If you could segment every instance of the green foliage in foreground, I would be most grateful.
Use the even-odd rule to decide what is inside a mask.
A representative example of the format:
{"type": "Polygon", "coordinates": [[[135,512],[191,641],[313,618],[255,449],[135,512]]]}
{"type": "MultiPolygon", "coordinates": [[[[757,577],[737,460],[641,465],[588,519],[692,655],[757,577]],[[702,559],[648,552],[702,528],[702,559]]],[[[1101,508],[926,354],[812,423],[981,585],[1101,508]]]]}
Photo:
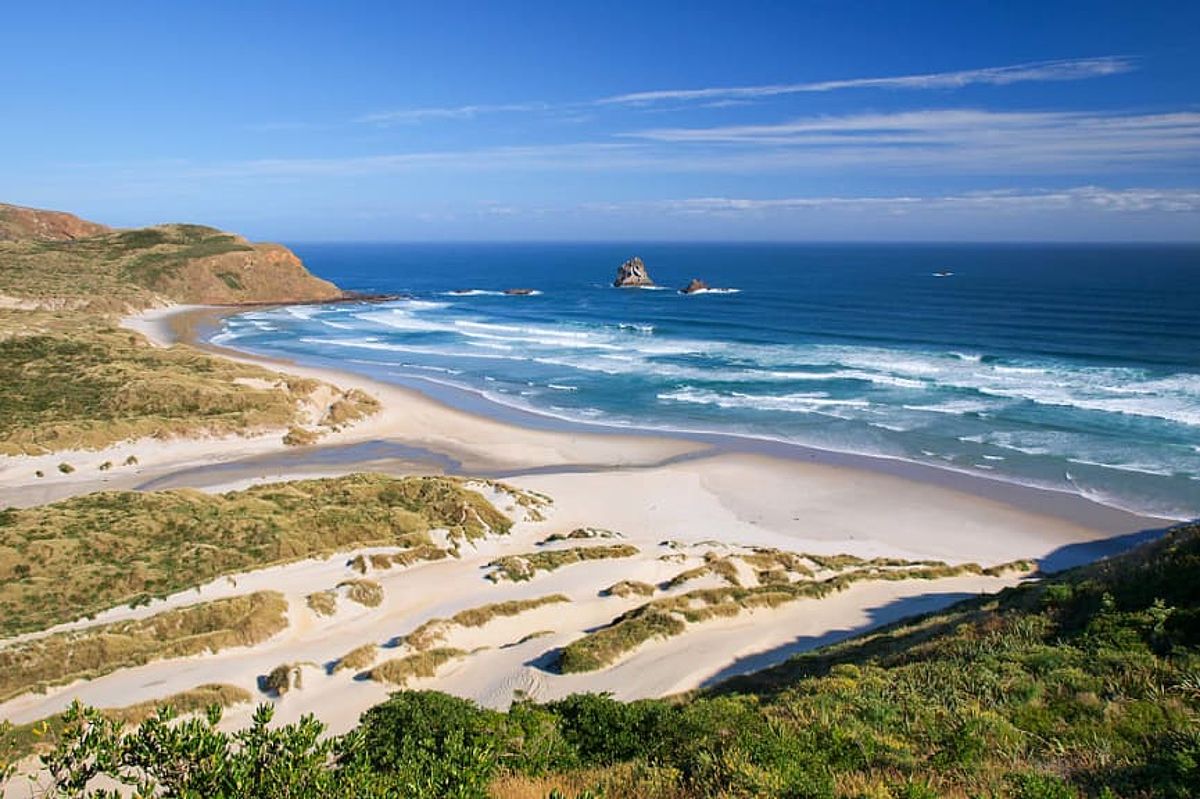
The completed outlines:
{"type": "Polygon", "coordinates": [[[1019,799],[1067,799],[1071,797],[1190,797],[1200,793],[1200,550],[1200,526],[1190,526],[1127,556],[897,625],[792,660],[778,668],[680,701],[619,702],[605,696],[579,695],[544,705],[518,701],[506,714],[438,693],[402,692],[366,713],[355,733],[319,743],[315,721],[269,730],[264,709],[251,729],[228,737],[200,719],[172,727],[160,718],[121,738],[97,718],[76,710],[92,731],[67,736],[45,760],[65,796],[73,796],[94,772],[138,777],[159,786],[151,795],[256,797],[381,796],[439,797],[539,796],[561,787],[561,796],[650,797],[1015,797],[1019,799]]]}
{"type": "Polygon", "coordinates": [[[357,474],[343,477],[270,484],[218,495],[186,490],[151,492],[101,492],[38,507],[0,511],[0,637],[35,630],[126,603],[133,603],[196,586],[223,575],[363,546],[428,547],[431,529],[448,529],[452,538],[476,538],[489,533],[506,533],[513,524],[481,495],[452,478],[430,477],[393,478],[381,475],[357,474]]]}

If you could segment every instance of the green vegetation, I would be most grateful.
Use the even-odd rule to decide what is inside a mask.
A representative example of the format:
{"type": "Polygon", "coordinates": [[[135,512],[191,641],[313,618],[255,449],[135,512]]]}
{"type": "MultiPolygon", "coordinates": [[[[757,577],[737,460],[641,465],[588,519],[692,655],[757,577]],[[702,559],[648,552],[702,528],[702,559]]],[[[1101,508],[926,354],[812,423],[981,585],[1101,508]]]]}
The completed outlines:
{"type": "MultiPolygon", "coordinates": [[[[167,438],[206,435],[251,434],[303,424],[310,414],[310,399],[321,384],[317,381],[285,376],[261,368],[214,357],[187,346],[151,347],[141,336],[118,328],[104,318],[81,320],[78,314],[0,311],[0,403],[0,455],[36,454],[67,449],[97,450],[124,441],[146,437],[167,438]]],[[[378,409],[378,402],[361,392],[346,392],[337,400],[347,405],[341,415],[367,416],[378,409]]],[[[317,436],[334,428],[327,424],[307,433],[317,436]]],[[[62,464],[59,471],[74,471],[68,464],[62,464]]]]}
{"type": "Polygon", "coordinates": [[[38,507],[5,511],[0,518],[0,634],[9,635],[43,628],[123,604],[137,602],[203,584],[219,576],[366,546],[400,546],[423,552],[432,545],[430,531],[445,528],[453,541],[507,533],[513,523],[462,481],[439,477],[392,478],[380,475],[358,474],[344,477],[269,484],[214,496],[191,490],[151,492],[101,492],[38,507]]]}
{"type": "MultiPolygon", "coordinates": [[[[129,726],[135,726],[156,715],[161,707],[170,707],[180,713],[186,714],[204,711],[213,706],[226,707],[252,701],[251,693],[236,686],[220,684],[208,684],[175,694],[161,700],[154,700],[118,708],[105,708],[98,710],[105,718],[129,726]]],[[[27,724],[11,725],[6,729],[0,722],[0,772],[6,762],[13,762],[35,752],[49,752],[63,737],[65,723],[61,714],[27,724]]]]}
{"type": "Polygon", "coordinates": [[[412,679],[433,677],[441,666],[448,662],[467,656],[469,653],[463,650],[454,648],[436,648],[430,650],[418,652],[404,657],[385,661],[366,672],[366,677],[374,681],[388,683],[402,687],[412,679]]]}
{"type": "Polygon", "coordinates": [[[251,645],[265,640],[287,627],[287,603],[278,592],[260,592],[167,611],[142,619],[119,622],[22,640],[0,647],[0,702],[32,690],[40,690],[81,679],[91,679],[117,670],[167,658],[217,651],[228,647],[251,645]]]}
{"type": "Polygon", "coordinates": [[[728,558],[721,558],[709,552],[704,565],[684,572],[666,584],[665,588],[675,588],[690,580],[711,573],[724,577],[729,584],[725,587],[694,590],[658,599],[623,613],[609,624],[574,641],[561,650],[559,666],[564,673],[592,671],[609,666],[625,654],[652,639],[672,637],[684,633],[689,625],[720,617],[731,617],[756,608],[770,608],[807,598],[821,598],[861,581],[922,579],[929,580],[972,574],[998,575],[1007,568],[1017,568],[1026,564],[1007,564],[986,571],[976,564],[949,566],[940,562],[933,565],[896,561],[885,566],[872,565],[841,572],[825,579],[768,580],[756,586],[743,587],[738,579],[736,569],[728,558]]]}
{"type": "Polygon", "coordinates": [[[251,730],[229,736],[202,719],[168,737],[166,723],[152,718],[137,734],[116,735],[97,716],[73,709],[55,751],[43,756],[63,794],[94,771],[148,778],[169,795],[416,797],[545,797],[553,789],[557,796],[663,799],[794,797],[813,799],[976,797],[1024,799],[1186,799],[1200,790],[1200,526],[1191,525],[1126,556],[967,602],[794,658],[765,673],[739,678],[692,696],[624,703],[606,696],[578,695],[544,705],[518,700],[506,714],[434,692],[401,692],[367,712],[352,734],[318,744],[320,726],[310,721],[269,730],[270,708],[261,709],[251,730]],[[236,781],[253,757],[258,783],[236,781]]]}
{"type": "Polygon", "coordinates": [[[618,544],[542,551],[502,557],[487,564],[493,571],[486,575],[489,580],[496,582],[507,580],[518,582],[532,579],[538,571],[552,571],[565,566],[592,560],[630,557],[640,552],[636,547],[626,544],[618,544]]]}
{"type": "Polygon", "coordinates": [[[569,598],[561,593],[523,600],[513,600],[485,605],[464,610],[449,618],[434,618],[424,623],[404,637],[404,643],[411,648],[419,651],[428,649],[436,642],[442,641],[453,626],[479,628],[498,617],[512,617],[531,610],[551,604],[570,602],[569,598]]]}

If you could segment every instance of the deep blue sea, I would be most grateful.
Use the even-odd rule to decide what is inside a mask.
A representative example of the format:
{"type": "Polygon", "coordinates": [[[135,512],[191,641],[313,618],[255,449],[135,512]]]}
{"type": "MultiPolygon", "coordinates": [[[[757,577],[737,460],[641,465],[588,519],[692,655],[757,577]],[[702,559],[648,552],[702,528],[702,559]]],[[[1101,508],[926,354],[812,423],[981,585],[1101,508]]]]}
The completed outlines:
{"type": "Polygon", "coordinates": [[[215,341],[251,351],[337,365],[410,385],[453,384],[501,403],[575,421],[754,436],[833,450],[882,455],[1082,494],[1106,504],[1173,518],[1200,517],[1200,248],[1183,246],[644,244],[294,244],[310,270],[351,290],[405,293],[413,298],[376,305],[347,304],[252,311],[228,318],[215,341]],[[660,290],[611,288],[617,265],[634,254],[643,257],[660,290]],[[684,296],[676,290],[694,276],[726,291],[684,296]],[[535,289],[530,296],[505,296],[507,288],[535,289]]]}

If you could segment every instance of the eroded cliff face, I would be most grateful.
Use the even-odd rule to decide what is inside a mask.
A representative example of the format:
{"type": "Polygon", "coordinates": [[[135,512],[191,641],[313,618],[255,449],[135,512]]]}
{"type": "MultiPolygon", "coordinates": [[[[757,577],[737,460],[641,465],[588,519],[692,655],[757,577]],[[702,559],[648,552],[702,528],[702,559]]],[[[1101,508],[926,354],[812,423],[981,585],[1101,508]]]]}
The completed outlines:
{"type": "Polygon", "coordinates": [[[41,241],[58,241],[75,239],[110,232],[110,227],[85,220],[69,213],[36,209],[0,203],[0,241],[32,240],[41,241]]]}
{"type": "Polygon", "coordinates": [[[162,278],[152,288],[178,302],[204,304],[319,302],[340,299],[344,294],[337,286],[310,273],[298,257],[288,248],[275,244],[247,244],[248,249],[229,252],[185,261],[171,274],[162,278]]]}

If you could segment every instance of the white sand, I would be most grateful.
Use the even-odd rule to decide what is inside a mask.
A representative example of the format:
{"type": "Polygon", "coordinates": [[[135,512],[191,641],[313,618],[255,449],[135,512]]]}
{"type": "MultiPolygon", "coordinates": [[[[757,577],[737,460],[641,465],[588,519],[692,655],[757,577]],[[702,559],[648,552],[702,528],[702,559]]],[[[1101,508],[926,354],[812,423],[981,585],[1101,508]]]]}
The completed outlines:
{"type": "MultiPolygon", "coordinates": [[[[712,680],[779,662],[790,653],[910,614],[1015,583],[1017,575],[856,584],[843,593],[691,626],[684,635],[648,643],[610,667],[590,674],[560,675],[547,668],[555,649],[647,600],[599,596],[602,589],[622,579],[659,583],[700,562],[704,552],[732,545],[770,546],[791,551],[993,563],[1042,556],[1062,546],[1106,537],[1112,533],[943,487],[874,472],[748,455],[721,455],[652,466],[698,445],[666,438],[586,435],[528,430],[447,408],[413,392],[350,375],[244,357],[250,361],[370,392],[383,400],[383,413],[341,434],[339,441],[388,439],[443,452],[477,468],[592,465],[619,467],[596,473],[563,472],[522,477],[508,481],[552,496],[556,503],[544,522],[520,521],[509,536],[487,539],[458,559],[370,573],[386,590],[384,605],[370,610],[342,600],[335,618],[319,618],[305,606],[304,596],[359,575],[347,565],[350,554],[238,575],[136,611],[115,608],[92,623],[144,615],[174,606],[263,589],[284,591],[291,605],[289,630],[258,646],[143,666],[0,704],[0,717],[21,724],[59,711],[75,698],[101,706],[119,706],[164,696],[210,682],[232,683],[257,693],[257,679],[281,663],[308,662],[303,687],[278,700],[280,722],[311,712],[341,732],[392,689],[343,672],[328,676],[322,666],[364,643],[385,644],[429,619],[494,602],[563,592],[573,600],[473,629],[453,629],[444,644],[478,652],[409,687],[437,688],[502,708],[517,690],[544,700],[577,691],[611,691],[621,698],[657,696],[705,685],[712,680]],[[520,583],[486,581],[483,566],[497,556],[533,551],[544,536],[582,526],[613,529],[641,551],[637,557],[571,565],[520,583]],[[545,630],[551,634],[516,644],[524,635],[545,630]],[[659,559],[682,551],[686,563],[659,559]],[[660,545],[669,538],[681,542],[682,549],[660,545]]],[[[134,444],[144,477],[282,447],[265,439],[134,444]]],[[[131,323],[163,345],[170,342],[163,311],[131,323]]],[[[91,489],[96,480],[72,475],[46,479],[68,494],[91,489]]],[[[226,714],[231,727],[249,721],[248,705],[226,714]]],[[[263,475],[241,476],[209,491],[238,487],[263,475]]],[[[0,478],[12,498],[16,478],[5,471],[0,478]]],[[[502,496],[497,505],[515,517],[521,512],[502,496]]],[[[24,487],[16,498],[36,502],[39,495],[24,487]]],[[[381,650],[381,659],[405,655],[402,649],[381,650]]],[[[560,547],[614,542],[584,541],[555,544],[560,547]]],[[[356,463],[326,473],[355,471],[356,463]]]]}

